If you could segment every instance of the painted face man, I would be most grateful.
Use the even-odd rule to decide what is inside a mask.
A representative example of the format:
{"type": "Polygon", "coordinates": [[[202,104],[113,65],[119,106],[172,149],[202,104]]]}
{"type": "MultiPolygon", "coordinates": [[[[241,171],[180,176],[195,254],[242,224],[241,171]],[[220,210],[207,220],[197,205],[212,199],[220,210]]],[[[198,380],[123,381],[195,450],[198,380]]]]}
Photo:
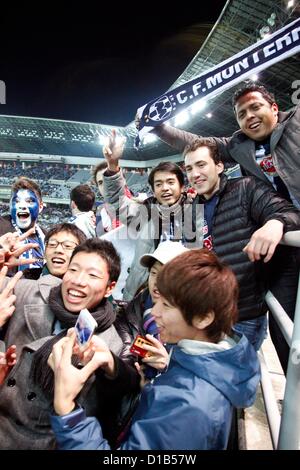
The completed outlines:
{"type": "Polygon", "coordinates": [[[42,203],[39,199],[37,195],[32,190],[26,189],[19,189],[14,191],[11,199],[10,206],[10,211],[13,222],[19,227],[22,231],[27,230],[35,225],[37,218],[43,207],[42,203]]]}

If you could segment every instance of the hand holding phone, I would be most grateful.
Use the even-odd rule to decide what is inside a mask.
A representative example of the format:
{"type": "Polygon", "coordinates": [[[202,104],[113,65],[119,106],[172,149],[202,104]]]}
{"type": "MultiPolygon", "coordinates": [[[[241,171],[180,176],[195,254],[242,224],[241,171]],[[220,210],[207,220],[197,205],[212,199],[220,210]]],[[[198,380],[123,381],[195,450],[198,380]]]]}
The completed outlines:
{"type": "Polygon", "coordinates": [[[137,335],[130,349],[130,352],[135,355],[142,357],[142,358],[151,356],[151,353],[143,348],[143,344],[150,345],[148,346],[153,346],[152,343],[142,336],[141,335],[137,335]]]}
{"type": "Polygon", "coordinates": [[[97,327],[97,323],[90,313],[87,309],[81,310],[75,325],[76,337],[79,348],[82,352],[86,348],[88,344],[91,339],[96,327],[97,327]]]}

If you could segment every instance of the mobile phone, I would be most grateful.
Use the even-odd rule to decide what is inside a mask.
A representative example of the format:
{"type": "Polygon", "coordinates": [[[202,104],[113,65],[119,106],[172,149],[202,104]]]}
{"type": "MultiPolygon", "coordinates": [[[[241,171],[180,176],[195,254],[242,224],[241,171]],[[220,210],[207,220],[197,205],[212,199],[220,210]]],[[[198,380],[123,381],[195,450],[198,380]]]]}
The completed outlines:
{"type": "Polygon", "coordinates": [[[97,326],[97,322],[86,308],[80,311],[80,312],[75,325],[76,336],[78,345],[81,350],[84,350],[87,346],[97,326]]]}
{"type": "Polygon", "coordinates": [[[130,350],[131,353],[141,357],[143,358],[147,356],[151,356],[151,353],[143,348],[143,344],[146,344],[150,346],[153,346],[153,344],[147,340],[147,339],[140,335],[137,335],[132,344],[130,350]]]}

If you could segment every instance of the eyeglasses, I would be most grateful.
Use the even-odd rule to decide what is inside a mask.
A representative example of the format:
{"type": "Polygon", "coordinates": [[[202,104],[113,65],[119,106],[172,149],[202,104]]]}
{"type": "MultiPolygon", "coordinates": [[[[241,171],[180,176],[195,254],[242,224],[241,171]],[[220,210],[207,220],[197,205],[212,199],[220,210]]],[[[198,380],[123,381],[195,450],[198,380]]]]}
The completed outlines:
{"type": "Polygon", "coordinates": [[[46,243],[47,247],[52,248],[54,249],[58,247],[58,245],[61,245],[63,249],[70,250],[74,250],[77,245],[78,247],[78,243],[69,240],[65,240],[61,242],[58,241],[54,239],[50,240],[46,243]]]}

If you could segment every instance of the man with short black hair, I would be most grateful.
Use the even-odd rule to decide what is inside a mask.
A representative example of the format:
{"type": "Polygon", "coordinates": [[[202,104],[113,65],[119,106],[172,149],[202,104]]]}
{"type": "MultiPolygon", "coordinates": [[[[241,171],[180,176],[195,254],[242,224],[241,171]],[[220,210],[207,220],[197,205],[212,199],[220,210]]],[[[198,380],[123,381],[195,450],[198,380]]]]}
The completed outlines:
{"type": "MultiPolygon", "coordinates": [[[[52,407],[53,389],[53,373],[46,364],[53,345],[60,338],[66,339],[68,328],[74,327],[81,310],[87,308],[97,323],[96,334],[113,353],[116,374],[108,380],[100,373],[87,386],[79,399],[89,414],[95,412],[107,430],[108,435],[112,440],[118,430],[117,415],[122,395],[138,388],[139,378],[134,368],[119,362],[118,356],[127,358],[123,343],[114,325],[116,316],[112,304],[108,299],[120,273],[120,257],[110,242],[96,238],[86,241],[75,247],[67,270],[62,279],[50,275],[44,276],[37,280],[19,280],[14,289],[16,308],[9,321],[4,340],[6,345],[16,345],[18,352],[18,362],[9,372],[4,383],[0,388],[0,449],[8,449],[47,450],[56,448],[56,442],[50,427],[50,411],[52,407]],[[132,379],[132,383],[128,378],[128,373],[132,379]]],[[[13,283],[5,277],[0,292],[5,291],[6,286],[13,283]]],[[[79,358],[74,357],[75,365],[79,364],[79,358]]]]}
{"type": "MultiPolygon", "coordinates": [[[[238,287],[232,271],[213,254],[204,250],[194,249],[183,253],[164,265],[158,276],[157,285],[161,295],[152,311],[159,329],[162,341],[172,344],[172,351],[167,371],[161,374],[143,388],[138,407],[132,418],[128,431],[118,450],[221,450],[227,447],[233,407],[248,407],[254,402],[260,375],[257,355],[245,337],[233,333],[231,328],[236,318],[238,287]]],[[[64,342],[60,341],[53,350],[50,364],[55,373],[55,394],[54,407],[56,414],[51,416],[51,422],[60,450],[108,450],[112,448],[104,437],[101,423],[94,417],[87,418],[85,411],[80,405],[76,405],[76,396],[91,372],[100,365],[96,354],[88,364],[76,374],[71,363],[72,347],[75,339],[71,337],[64,342]]]]}
{"type": "Polygon", "coordinates": [[[184,208],[191,205],[184,190],[184,175],[180,167],[172,162],[162,162],[153,168],[148,179],[154,195],[141,203],[127,197],[125,190],[125,180],[119,166],[119,160],[123,154],[124,142],[116,140],[116,132],[112,132],[109,143],[103,150],[109,169],[104,173],[104,187],[105,201],[111,204],[115,210],[119,212],[120,219],[128,228],[128,236],[135,240],[136,245],[134,256],[126,282],[123,295],[124,300],[131,300],[140,286],[146,281],[148,275],[147,269],[140,265],[139,260],[143,254],[153,252],[160,242],[166,240],[181,241],[186,244],[184,234],[185,212],[184,208]]]}
{"type": "MultiPolygon", "coordinates": [[[[199,237],[203,236],[203,245],[216,252],[219,257],[231,267],[236,274],[239,282],[240,293],[239,304],[239,327],[258,350],[264,338],[266,326],[266,315],[267,307],[264,301],[265,294],[280,273],[272,273],[273,280],[270,273],[266,273],[268,263],[272,257],[277,257],[277,262],[283,269],[295,261],[295,250],[291,247],[282,246],[277,247],[284,233],[288,231],[300,229],[300,212],[262,181],[252,177],[228,179],[223,174],[224,165],[221,160],[216,142],[211,139],[199,138],[185,148],[184,154],[186,171],[189,182],[196,190],[198,195],[194,201],[194,206],[202,209],[204,222],[201,233],[195,233],[199,237]]],[[[287,298],[293,301],[292,297],[294,293],[293,288],[285,293],[287,298]]]]}
{"type": "Polygon", "coordinates": [[[68,268],[73,251],[77,246],[84,242],[87,238],[83,232],[76,225],[69,223],[61,223],[63,224],[58,224],[52,227],[46,235],[45,240],[45,264],[43,268],[42,275],[52,274],[54,276],[62,278],[68,268]]]}
{"type": "MultiPolygon", "coordinates": [[[[278,192],[285,198],[289,197],[296,207],[300,208],[300,161],[299,157],[300,145],[300,104],[288,112],[280,112],[274,97],[264,86],[252,81],[245,81],[233,95],[233,108],[240,130],[236,132],[230,137],[210,137],[216,142],[223,163],[239,163],[243,174],[255,176],[263,181],[273,185],[278,192]]],[[[168,126],[164,125],[155,128],[154,133],[168,144],[183,151],[185,146],[197,138],[197,135],[168,126]]]]}
{"type": "Polygon", "coordinates": [[[77,186],[72,189],[70,195],[72,216],[69,220],[69,222],[74,224],[84,232],[87,238],[92,238],[96,236],[95,227],[95,222],[96,222],[94,213],[92,210],[94,205],[95,199],[95,195],[91,188],[86,184],[82,184],[77,186]]]}

